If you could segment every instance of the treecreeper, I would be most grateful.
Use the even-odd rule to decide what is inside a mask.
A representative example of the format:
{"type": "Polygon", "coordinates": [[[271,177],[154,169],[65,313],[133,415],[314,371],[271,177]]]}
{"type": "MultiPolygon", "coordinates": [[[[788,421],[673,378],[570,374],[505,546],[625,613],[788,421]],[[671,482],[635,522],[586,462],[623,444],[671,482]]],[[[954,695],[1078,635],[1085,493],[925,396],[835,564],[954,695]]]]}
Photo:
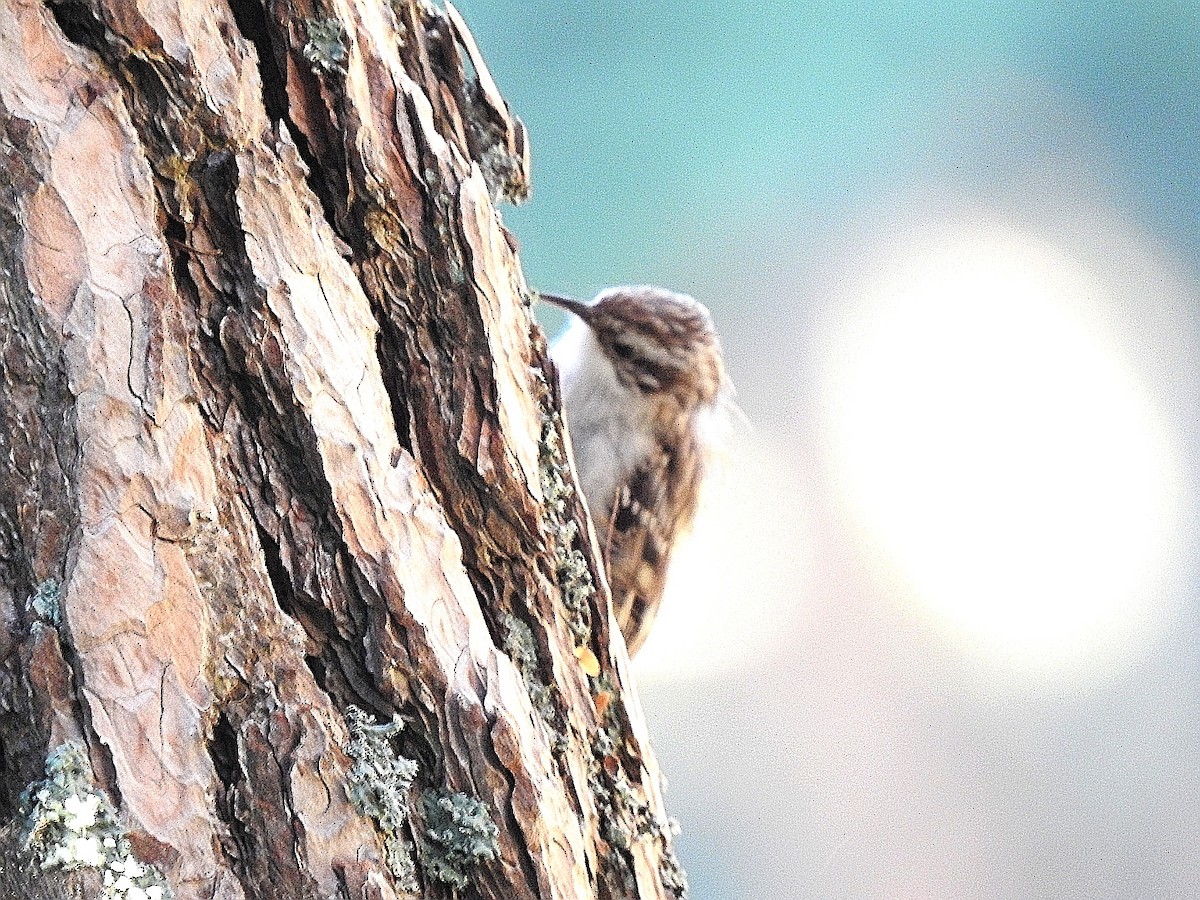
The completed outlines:
{"type": "Polygon", "coordinates": [[[644,644],[658,611],[673,550],[692,525],[716,443],[733,396],[710,310],[692,297],[653,286],[624,286],[605,289],[590,303],[542,292],[539,297],[572,313],[577,319],[550,350],[560,373],[564,405],[580,484],[600,542],[612,593],[614,613],[632,657],[644,644]]]}

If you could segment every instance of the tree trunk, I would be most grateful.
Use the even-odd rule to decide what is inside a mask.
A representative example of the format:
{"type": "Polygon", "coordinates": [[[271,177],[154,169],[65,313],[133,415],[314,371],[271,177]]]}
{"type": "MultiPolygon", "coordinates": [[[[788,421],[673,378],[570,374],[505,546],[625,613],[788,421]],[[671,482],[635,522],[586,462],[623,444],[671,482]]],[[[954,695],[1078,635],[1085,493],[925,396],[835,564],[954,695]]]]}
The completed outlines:
{"type": "Polygon", "coordinates": [[[0,614],[0,811],[38,862],[51,869],[93,859],[83,875],[120,897],[237,898],[420,897],[551,898],[682,897],[654,761],[563,432],[556,378],[513,247],[493,206],[529,192],[524,130],[500,96],[459,13],[416,0],[168,0],[0,1],[0,614]]]}

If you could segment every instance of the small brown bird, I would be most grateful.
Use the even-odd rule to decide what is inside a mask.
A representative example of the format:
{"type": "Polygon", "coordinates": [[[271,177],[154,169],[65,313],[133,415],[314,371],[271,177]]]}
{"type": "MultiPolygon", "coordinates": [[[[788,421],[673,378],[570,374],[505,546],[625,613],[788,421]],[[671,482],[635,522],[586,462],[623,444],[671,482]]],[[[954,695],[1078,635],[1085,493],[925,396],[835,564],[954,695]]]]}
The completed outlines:
{"type": "Polygon", "coordinates": [[[733,393],[725,376],[721,350],[709,310],[689,296],[650,286],[607,288],[590,303],[542,293],[541,298],[573,313],[579,319],[552,347],[551,354],[560,370],[564,403],[580,483],[604,553],[616,617],[631,656],[641,649],[661,603],[669,561],[677,541],[691,526],[711,453],[712,424],[718,423],[733,393]]]}

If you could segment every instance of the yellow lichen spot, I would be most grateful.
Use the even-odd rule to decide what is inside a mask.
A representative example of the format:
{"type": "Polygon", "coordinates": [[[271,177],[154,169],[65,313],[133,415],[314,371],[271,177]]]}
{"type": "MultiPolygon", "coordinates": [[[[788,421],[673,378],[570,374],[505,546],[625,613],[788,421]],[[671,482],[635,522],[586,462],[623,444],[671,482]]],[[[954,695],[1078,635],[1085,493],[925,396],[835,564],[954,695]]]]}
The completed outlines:
{"type": "Polygon", "coordinates": [[[598,659],[592,650],[585,646],[580,646],[575,649],[575,653],[582,667],[586,674],[593,678],[599,676],[600,672],[600,664],[598,659]]]}

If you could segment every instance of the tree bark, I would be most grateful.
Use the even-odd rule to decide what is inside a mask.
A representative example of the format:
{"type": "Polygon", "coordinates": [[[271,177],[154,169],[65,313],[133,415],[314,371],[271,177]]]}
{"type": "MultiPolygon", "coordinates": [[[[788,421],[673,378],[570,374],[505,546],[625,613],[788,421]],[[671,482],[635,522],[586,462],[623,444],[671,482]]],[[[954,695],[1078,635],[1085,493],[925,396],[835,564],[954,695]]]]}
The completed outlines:
{"type": "Polygon", "coordinates": [[[459,13],[414,0],[166,0],[0,1],[0,614],[0,814],[45,861],[49,836],[109,827],[130,853],[180,898],[436,897],[551,898],[683,896],[653,758],[586,511],[576,490],[554,373],[516,254],[494,206],[530,190],[524,128],[502,99],[459,13]],[[69,813],[52,813],[60,789],[80,791],[69,813]]]}

